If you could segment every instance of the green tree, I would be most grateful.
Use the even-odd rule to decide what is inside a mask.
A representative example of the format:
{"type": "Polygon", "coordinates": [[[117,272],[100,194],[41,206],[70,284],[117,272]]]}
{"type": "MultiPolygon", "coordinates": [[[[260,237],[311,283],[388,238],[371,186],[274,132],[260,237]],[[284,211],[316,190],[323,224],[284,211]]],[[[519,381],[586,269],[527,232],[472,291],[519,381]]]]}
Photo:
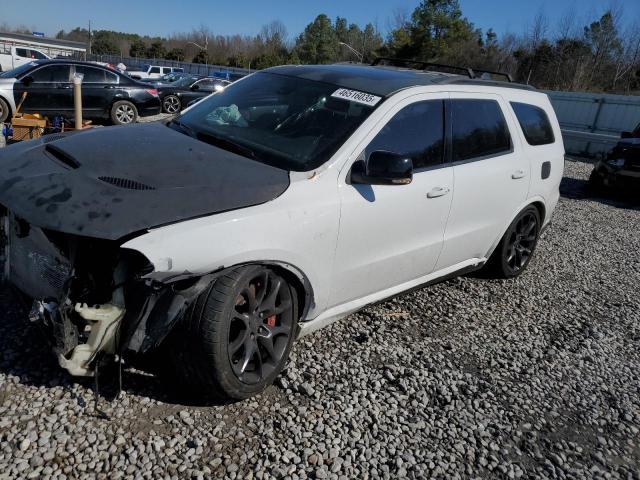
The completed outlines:
{"type": "Polygon", "coordinates": [[[319,14],[315,20],[306,27],[304,31],[298,38],[296,42],[296,50],[299,57],[303,63],[324,64],[334,62],[338,57],[338,40],[331,21],[325,14],[319,14]]]}
{"type": "Polygon", "coordinates": [[[166,49],[161,41],[154,41],[150,46],[147,51],[147,56],[150,58],[164,58],[166,55],[166,49]]]}
{"type": "Polygon", "coordinates": [[[132,43],[130,47],[129,53],[131,57],[135,57],[137,58],[141,57],[145,57],[147,53],[147,47],[145,43],[140,39],[135,39],[132,43]]]}
{"type": "Polygon", "coordinates": [[[208,54],[205,50],[200,50],[194,57],[192,60],[192,63],[203,64],[207,64],[211,63],[210,58],[208,54]]]}
{"type": "Polygon", "coordinates": [[[165,56],[165,58],[169,60],[180,61],[184,61],[185,59],[185,53],[183,49],[179,48],[173,48],[167,52],[165,56]]]}

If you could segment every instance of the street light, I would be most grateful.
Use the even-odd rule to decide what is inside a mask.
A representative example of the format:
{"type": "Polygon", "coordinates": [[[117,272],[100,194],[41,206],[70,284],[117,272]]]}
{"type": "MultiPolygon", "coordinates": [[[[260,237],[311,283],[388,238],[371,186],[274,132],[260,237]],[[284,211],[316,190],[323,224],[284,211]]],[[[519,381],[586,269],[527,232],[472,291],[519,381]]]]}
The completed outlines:
{"type": "Polygon", "coordinates": [[[361,64],[362,63],[364,62],[364,55],[359,52],[352,47],[348,44],[344,42],[339,42],[339,44],[344,46],[348,48],[351,51],[359,58],[361,64]]]}
{"type": "MultiPolygon", "coordinates": [[[[208,37],[205,36],[205,40],[204,47],[192,41],[188,41],[187,44],[191,44],[195,46],[206,53],[207,53],[208,47],[208,37]]],[[[205,64],[207,68],[208,66],[208,59],[206,54],[205,56],[205,64]]]]}

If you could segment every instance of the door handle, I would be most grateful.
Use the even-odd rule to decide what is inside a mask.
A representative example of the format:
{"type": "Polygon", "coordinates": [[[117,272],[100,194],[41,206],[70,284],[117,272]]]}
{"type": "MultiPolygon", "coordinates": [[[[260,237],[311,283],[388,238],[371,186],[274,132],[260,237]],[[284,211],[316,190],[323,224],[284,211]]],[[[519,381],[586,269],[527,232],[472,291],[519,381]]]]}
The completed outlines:
{"type": "Polygon", "coordinates": [[[511,176],[512,179],[519,179],[524,178],[526,174],[524,170],[517,170],[513,172],[511,176]]]}
{"type": "Polygon", "coordinates": [[[436,187],[427,193],[427,198],[435,198],[443,196],[449,193],[450,191],[449,187],[436,187]]]}

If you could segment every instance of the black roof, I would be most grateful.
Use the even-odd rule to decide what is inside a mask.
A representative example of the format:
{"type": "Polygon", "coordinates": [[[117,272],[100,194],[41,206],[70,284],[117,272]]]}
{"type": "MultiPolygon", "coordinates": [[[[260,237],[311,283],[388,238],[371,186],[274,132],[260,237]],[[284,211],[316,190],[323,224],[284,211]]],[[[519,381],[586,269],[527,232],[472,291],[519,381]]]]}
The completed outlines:
{"type": "Polygon", "coordinates": [[[386,97],[400,90],[411,87],[444,84],[463,84],[480,85],[535,90],[533,87],[521,84],[491,80],[477,79],[472,79],[465,76],[433,71],[418,70],[388,66],[373,66],[354,64],[335,64],[331,65],[298,65],[274,67],[264,70],[267,72],[291,76],[338,85],[344,88],[367,92],[379,96],[386,97]]]}

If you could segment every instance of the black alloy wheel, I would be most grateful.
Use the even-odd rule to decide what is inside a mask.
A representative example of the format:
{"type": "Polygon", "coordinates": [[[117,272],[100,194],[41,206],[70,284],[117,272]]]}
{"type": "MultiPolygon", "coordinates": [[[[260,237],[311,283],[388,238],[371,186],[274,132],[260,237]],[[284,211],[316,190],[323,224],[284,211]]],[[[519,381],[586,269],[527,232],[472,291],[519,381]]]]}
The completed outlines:
{"type": "Polygon", "coordinates": [[[514,228],[511,232],[507,247],[507,256],[506,261],[508,266],[513,272],[517,272],[524,268],[530,260],[538,238],[538,217],[532,212],[527,212],[518,218],[514,228]]]}
{"type": "Polygon", "coordinates": [[[173,114],[178,113],[181,109],[181,103],[180,99],[175,95],[169,95],[164,98],[163,103],[163,108],[166,113],[173,114]]]}
{"type": "Polygon", "coordinates": [[[291,292],[283,279],[270,270],[263,269],[246,282],[236,299],[230,324],[228,340],[228,357],[234,373],[240,381],[251,385],[260,383],[270,376],[281,364],[293,331],[292,299],[291,292]]]}
{"type": "Polygon", "coordinates": [[[168,345],[171,356],[171,370],[178,381],[199,397],[221,400],[240,400],[259,393],[272,383],[284,367],[297,332],[298,305],[295,290],[285,279],[274,270],[262,265],[247,265],[230,270],[215,280],[211,285],[189,308],[180,324],[175,327],[168,345]]]}
{"type": "Polygon", "coordinates": [[[501,278],[512,278],[521,274],[526,268],[531,260],[538,241],[541,225],[540,214],[535,206],[531,205],[520,212],[509,226],[489,260],[484,270],[489,276],[501,278]]]}

